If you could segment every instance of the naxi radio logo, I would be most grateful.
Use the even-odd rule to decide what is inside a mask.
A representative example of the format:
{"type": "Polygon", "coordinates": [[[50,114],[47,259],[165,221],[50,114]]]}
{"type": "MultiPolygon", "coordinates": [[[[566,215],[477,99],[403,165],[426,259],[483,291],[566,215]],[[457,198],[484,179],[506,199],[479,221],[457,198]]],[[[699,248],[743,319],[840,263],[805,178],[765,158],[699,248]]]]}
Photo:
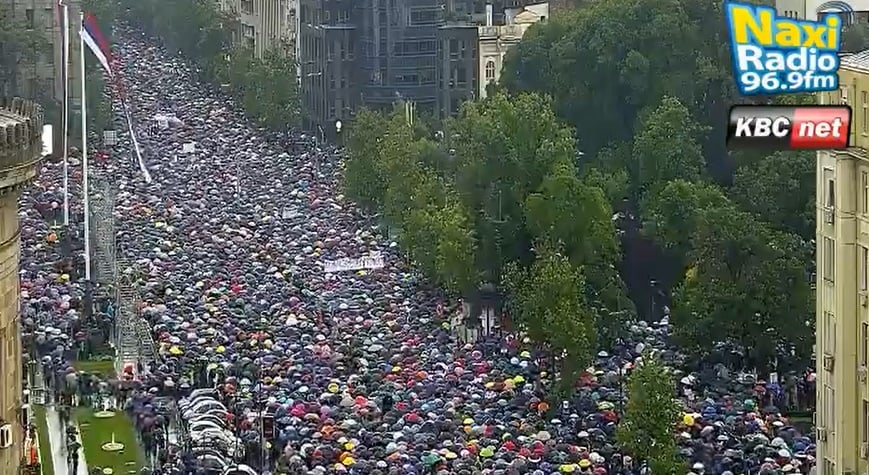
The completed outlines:
{"type": "Polygon", "coordinates": [[[830,91],[839,89],[837,72],[839,65],[838,53],[841,35],[841,18],[835,14],[826,15],[821,21],[808,21],[776,16],[775,9],[747,4],[728,2],[726,6],[727,19],[729,28],[735,78],[741,95],[766,95],[805,92],[830,91]]]}

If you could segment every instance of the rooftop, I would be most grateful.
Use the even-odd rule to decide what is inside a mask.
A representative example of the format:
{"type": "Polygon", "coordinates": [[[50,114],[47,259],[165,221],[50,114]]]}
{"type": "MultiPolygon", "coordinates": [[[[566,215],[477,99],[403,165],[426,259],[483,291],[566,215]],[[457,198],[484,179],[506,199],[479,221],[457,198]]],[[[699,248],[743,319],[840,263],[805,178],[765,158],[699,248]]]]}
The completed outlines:
{"type": "Polygon", "coordinates": [[[860,52],[847,55],[840,57],[840,67],[864,71],[869,72],[869,50],[865,50],[860,52]]]}

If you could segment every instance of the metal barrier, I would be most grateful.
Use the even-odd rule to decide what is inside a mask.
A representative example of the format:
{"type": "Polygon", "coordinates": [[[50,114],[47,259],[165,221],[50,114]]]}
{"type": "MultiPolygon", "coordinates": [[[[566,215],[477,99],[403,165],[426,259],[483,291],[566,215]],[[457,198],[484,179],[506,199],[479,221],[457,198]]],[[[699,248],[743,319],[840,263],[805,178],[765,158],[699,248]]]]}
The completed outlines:
{"type": "Polygon", "coordinates": [[[93,248],[96,274],[95,282],[104,286],[114,285],[117,280],[116,247],[116,238],[114,212],[115,204],[115,191],[109,182],[98,177],[93,177],[94,185],[90,205],[92,228],[90,239],[93,244],[93,248]]]}

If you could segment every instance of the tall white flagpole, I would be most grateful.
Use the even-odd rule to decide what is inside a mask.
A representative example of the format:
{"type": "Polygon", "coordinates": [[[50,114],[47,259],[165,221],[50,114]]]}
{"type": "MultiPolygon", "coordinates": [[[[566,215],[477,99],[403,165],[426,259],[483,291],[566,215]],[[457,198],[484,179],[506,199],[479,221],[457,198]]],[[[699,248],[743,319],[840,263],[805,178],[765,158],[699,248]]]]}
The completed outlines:
{"type": "Polygon", "coordinates": [[[83,10],[80,14],[81,22],[80,35],[80,58],[81,68],[80,72],[81,92],[81,108],[82,150],[82,165],[83,175],[82,179],[83,189],[84,225],[85,278],[88,283],[91,279],[90,225],[89,195],[88,176],[88,158],[87,135],[87,117],[86,94],[85,53],[85,42],[82,34],[84,27],[83,23],[84,15],[83,10]]]}
{"type": "Polygon", "coordinates": [[[62,119],[63,139],[62,138],[63,156],[63,185],[64,191],[63,214],[64,225],[69,227],[69,155],[68,151],[69,147],[69,98],[70,94],[69,87],[70,48],[69,27],[69,15],[68,0],[61,0],[62,12],[63,17],[61,26],[62,30],[63,66],[62,74],[63,88],[63,111],[64,115],[62,119]]]}

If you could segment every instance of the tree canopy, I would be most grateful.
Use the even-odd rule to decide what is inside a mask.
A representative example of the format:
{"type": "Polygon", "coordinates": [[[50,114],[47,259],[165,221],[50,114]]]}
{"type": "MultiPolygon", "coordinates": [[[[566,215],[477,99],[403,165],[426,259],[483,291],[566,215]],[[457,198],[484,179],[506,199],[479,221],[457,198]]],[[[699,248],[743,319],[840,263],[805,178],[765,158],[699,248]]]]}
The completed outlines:
{"type": "Polygon", "coordinates": [[[630,375],[627,388],[628,402],[624,416],[617,429],[617,440],[626,451],[641,460],[648,462],[654,474],[675,475],[684,473],[685,468],[676,455],[676,447],[674,427],[679,418],[680,412],[678,403],[675,398],[676,391],[672,375],[656,356],[645,354],[641,364],[634,368],[630,375]]]}
{"type": "MultiPolygon", "coordinates": [[[[509,102],[529,92],[550,97],[555,119],[572,126],[577,146],[578,181],[603,193],[593,196],[564,174],[547,178],[544,197],[532,193],[527,200],[526,229],[535,233],[547,228],[549,237],[563,243],[565,255],[584,268],[586,282],[595,282],[592,268],[580,258],[587,234],[598,234],[594,212],[601,195],[618,214],[614,219],[620,239],[614,249],[598,244],[591,248],[603,255],[616,255],[619,281],[646,318],[661,318],[664,302],[671,308],[684,343],[697,350],[717,340],[738,344],[748,350],[774,338],[773,351],[757,352],[745,364],[760,367],[771,364],[776,347],[805,358],[811,350],[806,323],[813,312],[809,279],[814,230],[814,154],[787,151],[770,155],[754,152],[731,153],[725,149],[727,107],[740,101],[733,81],[727,29],[720,2],[698,2],[691,0],[615,0],[606,2],[585,2],[529,29],[521,42],[507,54],[500,86],[509,102]],[[582,224],[552,218],[563,213],[581,217],[582,224]]],[[[804,104],[814,100],[809,94],[752,98],[755,103],[804,104]]],[[[504,128],[485,132],[499,144],[510,144],[504,128]]],[[[852,26],[845,41],[859,44],[863,29],[852,26]]],[[[516,135],[533,133],[531,128],[516,135]]]]}
{"type": "Polygon", "coordinates": [[[616,269],[621,257],[609,199],[596,182],[583,180],[578,173],[574,135],[558,120],[547,97],[524,93],[511,98],[499,92],[484,101],[466,104],[458,117],[447,122],[443,140],[431,140],[427,131],[410,125],[400,108],[391,114],[361,110],[351,127],[344,183],[345,193],[369,214],[379,213],[392,226],[400,228],[400,244],[427,277],[459,295],[473,294],[485,281],[507,289],[519,324],[555,354],[570,353],[568,374],[586,367],[597,339],[615,338],[617,322],[635,312],[616,269]],[[545,331],[538,332],[537,321],[545,321],[545,331]],[[563,300],[553,299],[552,291],[565,295],[563,300]],[[569,330],[572,340],[563,339],[569,330]]]}

